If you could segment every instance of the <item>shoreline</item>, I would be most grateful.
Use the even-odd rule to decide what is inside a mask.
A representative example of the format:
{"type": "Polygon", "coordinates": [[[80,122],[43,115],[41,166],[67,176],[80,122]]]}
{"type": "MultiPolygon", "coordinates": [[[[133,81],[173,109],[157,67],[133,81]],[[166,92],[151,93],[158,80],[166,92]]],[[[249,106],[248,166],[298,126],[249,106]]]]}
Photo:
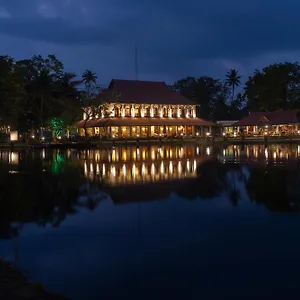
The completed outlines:
{"type": "Polygon", "coordinates": [[[208,139],[195,138],[193,139],[180,139],[176,140],[162,139],[139,139],[115,140],[93,141],[86,141],[69,142],[69,141],[57,143],[41,144],[16,143],[12,144],[8,143],[0,143],[0,150],[10,150],[15,151],[27,149],[41,149],[45,148],[60,149],[66,149],[70,148],[76,149],[99,148],[111,147],[118,146],[133,146],[156,145],[174,145],[191,144],[209,146],[217,144],[226,146],[229,145],[240,145],[263,144],[267,145],[274,144],[300,144],[300,138],[294,139],[282,139],[278,138],[274,139],[244,139],[232,138],[226,139],[222,138],[208,139]]]}
{"type": "Polygon", "coordinates": [[[29,282],[25,276],[10,263],[0,259],[0,299],[24,300],[28,299],[37,300],[68,300],[68,298],[49,292],[39,283],[35,283],[29,282]]]}

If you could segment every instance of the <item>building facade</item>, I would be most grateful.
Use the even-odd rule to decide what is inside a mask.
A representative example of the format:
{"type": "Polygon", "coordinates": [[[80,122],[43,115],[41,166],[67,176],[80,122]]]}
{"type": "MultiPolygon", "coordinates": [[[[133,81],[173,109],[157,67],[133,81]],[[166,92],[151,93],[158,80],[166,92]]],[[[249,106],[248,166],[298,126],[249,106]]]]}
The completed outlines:
{"type": "Polygon", "coordinates": [[[233,124],[237,136],[241,134],[248,136],[266,136],[264,135],[273,136],[286,136],[299,135],[300,131],[300,112],[299,108],[294,110],[282,110],[271,112],[255,112],[251,113],[246,117],[239,121],[233,124]]]}
{"type": "Polygon", "coordinates": [[[181,137],[204,136],[209,134],[214,123],[201,119],[197,117],[196,109],[197,105],[190,100],[182,96],[178,93],[172,90],[164,82],[137,81],[129,80],[112,80],[107,91],[112,94],[117,95],[115,98],[108,101],[106,108],[99,111],[91,117],[90,111],[92,108],[86,107],[83,116],[83,120],[77,123],[80,135],[97,136],[111,138],[127,138],[150,137],[181,137]]]}

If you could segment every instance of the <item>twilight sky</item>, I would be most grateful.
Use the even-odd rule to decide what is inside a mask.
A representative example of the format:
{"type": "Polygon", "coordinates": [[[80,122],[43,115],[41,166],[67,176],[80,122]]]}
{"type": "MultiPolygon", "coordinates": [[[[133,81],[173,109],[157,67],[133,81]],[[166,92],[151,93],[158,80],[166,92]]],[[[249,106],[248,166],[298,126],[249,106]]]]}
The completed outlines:
{"type": "Polygon", "coordinates": [[[245,79],[255,69],[274,62],[295,61],[299,59],[300,49],[300,0],[254,0],[250,1],[236,0],[212,0],[208,1],[192,0],[180,1],[176,0],[63,0],[0,0],[0,55],[7,54],[19,59],[38,54],[45,55],[54,53],[65,65],[67,70],[81,74],[86,69],[90,69],[97,73],[100,84],[106,85],[111,78],[135,79],[134,58],[134,46],[138,45],[139,79],[172,82],[183,77],[208,75],[223,78],[228,69],[237,68],[245,79]]]}

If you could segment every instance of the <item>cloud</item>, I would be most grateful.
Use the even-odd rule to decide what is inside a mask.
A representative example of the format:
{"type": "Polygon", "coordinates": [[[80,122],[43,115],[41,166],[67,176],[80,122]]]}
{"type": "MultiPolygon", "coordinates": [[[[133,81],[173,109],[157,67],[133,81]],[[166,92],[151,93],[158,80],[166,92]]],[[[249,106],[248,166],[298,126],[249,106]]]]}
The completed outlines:
{"type": "MultiPolygon", "coordinates": [[[[283,7],[282,2],[268,0],[262,1],[254,0],[246,3],[236,0],[218,0],[206,1],[188,0],[184,2],[176,0],[170,1],[146,0],[142,1],[132,0],[117,0],[113,2],[106,0],[62,0],[58,1],[42,0],[4,0],[3,8],[11,17],[1,18],[0,8],[0,34],[7,39],[19,40],[20,55],[30,45],[40,45],[36,49],[42,52],[52,49],[58,51],[60,59],[72,66],[71,56],[76,62],[75,69],[81,69],[85,66],[95,66],[95,70],[103,80],[112,75],[119,78],[134,73],[134,46],[138,45],[140,77],[145,78],[170,81],[186,76],[212,75],[222,77],[229,68],[237,68],[244,72],[251,72],[255,61],[261,66],[261,58],[267,64],[274,55],[280,60],[282,53],[300,53],[300,40],[296,37],[299,35],[300,21],[298,14],[300,2],[295,0],[286,0],[283,7]]],[[[2,44],[0,50],[10,52],[11,48],[2,44]]]]}
{"type": "Polygon", "coordinates": [[[3,7],[0,6],[0,19],[6,19],[11,17],[11,16],[7,10],[3,7]]]}

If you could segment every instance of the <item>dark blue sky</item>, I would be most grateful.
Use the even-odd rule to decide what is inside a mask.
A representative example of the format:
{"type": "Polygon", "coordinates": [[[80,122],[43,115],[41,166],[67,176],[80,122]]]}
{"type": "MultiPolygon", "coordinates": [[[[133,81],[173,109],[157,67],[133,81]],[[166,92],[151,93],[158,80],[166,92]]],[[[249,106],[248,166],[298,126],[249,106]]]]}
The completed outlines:
{"type": "Polygon", "coordinates": [[[186,76],[196,76],[207,75],[223,78],[227,70],[236,67],[245,78],[256,68],[260,68],[270,63],[290,60],[294,61],[298,60],[300,51],[300,20],[299,16],[300,0],[254,0],[250,1],[232,0],[213,0],[209,1],[189,0],[184,1],[172,0],[117,0],[113,1],[105,0],[0,0],[0,54],[8,54],[19,59],[39,53],[43,55],[53,53],[64,62],[67,69],[79,73],[89,68],[98,74],[99,84],[107,84],[111,78],[134,79],[134,45],[138,44],[139,70],[139,79],[165,81],[169,83],[186,76]]]}

